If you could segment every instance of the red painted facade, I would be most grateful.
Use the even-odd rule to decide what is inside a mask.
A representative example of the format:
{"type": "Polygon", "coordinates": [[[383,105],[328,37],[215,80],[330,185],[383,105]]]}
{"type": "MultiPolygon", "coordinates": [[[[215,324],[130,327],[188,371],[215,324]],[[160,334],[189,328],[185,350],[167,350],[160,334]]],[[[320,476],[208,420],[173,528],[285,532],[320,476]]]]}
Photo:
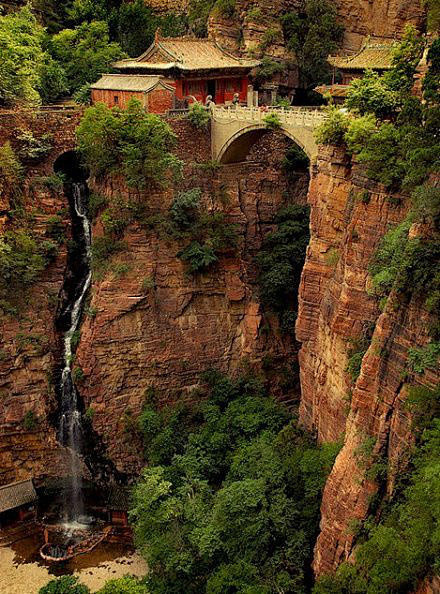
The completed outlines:
{"type": "Polygon", "coordinates": [[[232,101],[236,92],[239,94],[240,102],[245,103],[247,98],[247,91],[249,80],[247,76],[225,77],[220,76],[215,78],[195,78],[179,79],[175,81],[176,87],[176,96],[178,100],[183,100],[189,97],[194,97],[200,102],[204,103],[208,95],[212,95],[215,103],[220,104],[224,104],[232,101]]]}

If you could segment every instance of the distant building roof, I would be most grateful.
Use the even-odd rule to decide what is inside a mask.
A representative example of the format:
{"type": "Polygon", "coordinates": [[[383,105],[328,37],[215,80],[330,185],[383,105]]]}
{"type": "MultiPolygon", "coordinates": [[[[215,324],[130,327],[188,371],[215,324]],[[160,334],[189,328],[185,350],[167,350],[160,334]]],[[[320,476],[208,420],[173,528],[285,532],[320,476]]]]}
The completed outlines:
{"type": "Polygon", "coordinates": [[[353,70],[357,71],[370,69],[375,70],[388,70],[392,68],[393,54],[395,47],[395,42],[390,42],[374,43],[368,40],[361,49],[356,54],[349,56],[329,56],[328,61],[332,66],[342,70],[353,70]]]}
{"type": "Polygon", "coordinates": [[[335,84],[331,85],[321,85],[313,89],[318,93],[324,96],[328,94],[335,98],[346,98],[350,85],[335,84]]]}
{"type": "Polygon", "coordinates": [[[127,511],[130,507],[130,491],[128,487],[116,485],[110,488],[107,504],[108,509],[115,511],[127,511]]]}
{"type": "Polygon", "coordinates": [[[260,61],[237,58],[219,47],[216,42],[206,39],[199,39],[188,36],[173,38],[162,38],[159,32],[156,32],[155,40],[148,50],[136,59],[128,59],[115,62],[114,67],[125,70],[139,70],[162,71],[174,69],[188,72],[202,70],[235,69],[250,70],[259,65],[260,61]]]}
{"type": "Polygon", "coordinates": [[[0,487],[0,513],[10,510],[35,502],[38,498],[31,479],[20,481],[0,487]]]}
{"type": "Polygon", "coordinates": [[[91,85],[91,89],[100,90],[125,91],[142,92],[149,92],[159,87],[174,91],[174,87],[166,83],[160,76],[148,75],[111,74],[105,74],[95,83],[91,85]]]}

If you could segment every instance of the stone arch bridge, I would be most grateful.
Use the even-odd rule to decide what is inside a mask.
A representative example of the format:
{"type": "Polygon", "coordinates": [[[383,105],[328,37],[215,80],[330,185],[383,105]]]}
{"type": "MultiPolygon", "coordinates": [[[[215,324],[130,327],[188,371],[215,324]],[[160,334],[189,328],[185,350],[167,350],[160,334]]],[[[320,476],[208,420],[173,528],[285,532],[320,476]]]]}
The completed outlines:
{"type": "Polygon", "coordinates": [[[271,108],[266,112],[254,107],[229,106],[225,107],[216,106],[212,112],[211,140],[212,144],[212,159],[222,163],[232,163],[244,161],[250,149],[269,129],[264,119],[269,113],[276,113],[281,125],[280,130],[305,151],[311,162],[317,156],[318,146],[314,137],[314,130],[328,117],[321,109],[304,107],[280,108],[271,108]]]}

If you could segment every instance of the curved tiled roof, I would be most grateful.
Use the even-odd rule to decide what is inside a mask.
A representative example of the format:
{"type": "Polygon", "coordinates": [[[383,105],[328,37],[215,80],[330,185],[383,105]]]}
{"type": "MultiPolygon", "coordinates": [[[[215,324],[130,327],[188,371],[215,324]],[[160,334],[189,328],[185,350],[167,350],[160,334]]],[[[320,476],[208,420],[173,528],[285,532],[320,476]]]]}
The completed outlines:
{"type": "Polygon", "coordinates": [[[332,66],[342,70],[365,70],[369,69],[376,70],[387,70],[392,68],[393,54],[395,48],[395,44],[391,42],[387,43],[375,43],[367,42],[358,53],[350,56],[329,56],[328,61],[332,66]]]}
{"type": "Polygon", "coordinates": [[[114,64],[115,68],[125,69],[168,70],[174,68],[184,71],[226,69],[245,69],[249,70],[259,65],[260,61],[238,58],[221,49],[214,41],[207,39],[197,39],[189,36],[174,38],[162,38],[156,33],[155,41],[145,53],[135,59],[122,60],[114,64]]]}

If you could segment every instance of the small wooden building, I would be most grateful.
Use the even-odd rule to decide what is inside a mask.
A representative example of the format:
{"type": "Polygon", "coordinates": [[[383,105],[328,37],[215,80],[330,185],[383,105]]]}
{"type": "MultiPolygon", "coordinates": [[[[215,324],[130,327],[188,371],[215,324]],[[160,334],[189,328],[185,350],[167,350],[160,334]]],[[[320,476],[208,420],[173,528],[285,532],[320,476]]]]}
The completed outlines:
{"type": "Polygon", "coordinates": [[[336,103],[344,103],[349,86],[352,80],[356,78],[362,78],[366,70],[372,70],[381,74],[392,68],[393,54],[395,47],[395,42],[373,42],[369,39],[356,54],[344,56],[329,56],[328,61],[333,68],[333,81],[332,85],[322,85],[317,87],[315,91],[323,95],[330,94],[336,103]],[[340,83],[334,82],[339,79],[340,83]]]}
{"type": "Polygon", "coordinates": [[[21,521],[35,517],[36,513],[36,505],[38,498],[31,478],[0,487],[0,527],[4,527],[17,521],[21,521]]]}
{"type": "Polygon", "coordinates": [[[110,490],[107,502],[107,508],[109,516],[108,520],[111,524],[125,527],[128,526],[128,512],[130,505],[130,496],[129,489],[123,486],[113,485],[110,490]]]}
{"type": "Polygon", "coordinates": [[[111,107],[118,106],[124,109],[131,98],[135,98],[139,100],[147,111],[154,113],[161,114],[165,113],[174,107],[175,97],[175,90],[174,86],[170,84],[161,76],[149,75],[107,74],[91,86],[91,93],[92,103],[102,102],[111,107]]]}
{"type": "Polygon", "coordinates": [[[125,75],[135,76],[145,74],[165,77],[167,84],[171,84],[175,88],[176,98],[182,105],[185,101],[190,102],[194,99],[203,103],[210,94],[214,101],[219,104],[231,102],[237,92],[241,102],[246,102],[249,82],[249,76],[252,69],[259,65],[258,61],[238,58],[226,52],[215,41],[207,39],[197,39],[189,36],[177,38],[162,38],[158,30],[155,36],[155,40],[148,50],[136,59],[127,59],[116,62],[113,66],[125,75]]]}

